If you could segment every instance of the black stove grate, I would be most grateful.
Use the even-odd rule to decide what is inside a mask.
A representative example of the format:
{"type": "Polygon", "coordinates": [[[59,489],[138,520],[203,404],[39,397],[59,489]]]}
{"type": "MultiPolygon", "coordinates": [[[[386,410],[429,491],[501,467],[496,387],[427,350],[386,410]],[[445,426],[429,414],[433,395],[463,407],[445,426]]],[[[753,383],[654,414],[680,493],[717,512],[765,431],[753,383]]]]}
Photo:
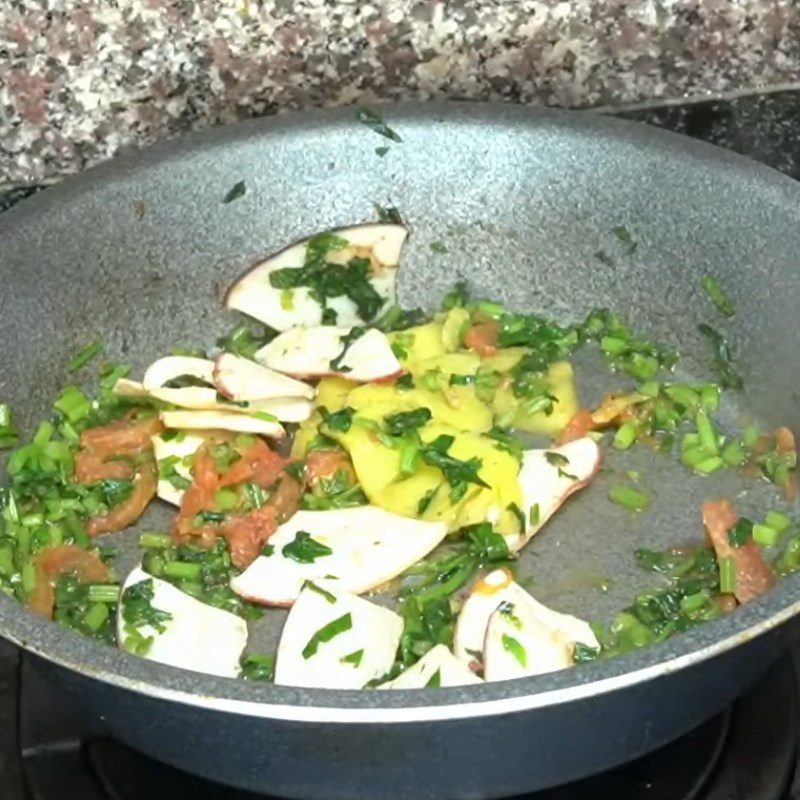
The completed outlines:
{"type": "MultiPolygon", "coordinates": [[[[572,784],[527,796],[524,800],[639,800],[800,800],[800,781],[792,788],[800,739],[800,682],[793,657],[784,656],[754,688],[726,711],[675,742],[630,764],[572,784]]],[[[191,798],[197,800],[258,800],[256,795],[217,785],[167,766],[99,734],[89,726],[69,700],[43,680],[27,658],[14,678],[0,673],[0,699],[7,714],[18,708],[17,742],[0,739],[0,762],[8,760],[5,772],[19,772],[23,779],[18,795],[2,793],[9,800],[147,800],[157,797],[191,798]]]]}

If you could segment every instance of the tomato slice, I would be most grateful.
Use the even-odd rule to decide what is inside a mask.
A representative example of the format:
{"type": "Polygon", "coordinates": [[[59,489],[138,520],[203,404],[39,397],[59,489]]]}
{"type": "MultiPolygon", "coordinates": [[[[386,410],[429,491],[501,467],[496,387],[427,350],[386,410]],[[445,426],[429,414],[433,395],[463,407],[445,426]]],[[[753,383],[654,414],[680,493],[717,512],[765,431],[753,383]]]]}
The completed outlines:
{"type": "Polygon", "coordinates": [[[207,444],[200,448],[195,456],[193,468],[193,482],[184,494],[180,510],[173,527],[174,534],[180,541],[189,538],[202,546],[210,545],[216,536],[223,536],[228,540],[232,561],[238,568],[244,568],[256,558],[264,544],[280,524],[298,509],[304,488],[303,484],[285,472],[286,459],[270,449],[263,440],[259,439],[239,451],[240,457],[221,476],[207,444]],[[195,525],[197,515],[203,511],[216,511],[215,494],[219,489],[239,485],[243,483],[253,483],[271,492],[264,506],[246,513],[228,513],[219,524],[195,525]]]}
{"type": "Polygon", "coordinates": [[[156,493],[157,485],[157,472],[154,463],[150,462],[138,466],[133,481],[133,489],[129,497],[124,501],[110,510],[107,514],[90,519],[87,525],[87,533],[91,536],[121,530],[136,521],[142,514],[156,493]]]}
{"type": "Polygon", "coordinates": [[[738,520],[738,516],[731,501],[723,498],[704,502],[702,508],[703,523],[707,536],[714,548],[718,559],[732,557],[736,565],[736,586],[734,594],[739,603],[746,603],[765,593],[775,585],[775,576],[771,568],[763,558],[759,546],[751,539],[739,547],[735,547],[730,543],[728,533],[738,520]]]}
{"type": "Polygon", "coordinates": [[[347,472],[353,483],[356,479],[353,464],[346,452],[335,450],[320,450],[309,453],[305,460],[305,476],[309,484],[313,485],[323,479],[331,478],[338,472],[343,470],[347,472]]]}
{"type": "Polygon", "coordinates": [[[59,578],[73,573],[78,580],[85,583],[92,582],[106,582],[110,580],[110,571],[97,554],[74,545],[45,546],[34,558],[37,578],[37,585],[28,598],[28,606],[31,610],[48,618],[52,617],[54,602],[54,586],[59,578]]]}
{"type": "Polygon", "coordinates": [[[263,546],[275,531],[277,527],[276,508],[267,505],[243,515],[230,514],[221,527],[223,534],[228,541],[232,562],[238,569],[244,569],[258,556],[263,546]]]}
{"type": "Polygon", "coordinates": [[[493,321],[476,324],[470,327],[467,331],[464,338],[464,344],[467,349],[473,350],[483,357],[493,356],[497,353],[500,328],[499,324],[493,321]]]}
{"type": "Polygon", "coordinates": [[[75,477],[79,483],[90,483],[105,479],[130,479],[135,471],[135,466],[123,459],[127,456],[132,457],[152,450],[151,437],[162,431],[164,427],[156,417],[137,422],[127,419],[119,420],[108,425],[89,428],[81,434],[79,451],[75,461],[75,477]]]}
{"type": "Polygon", "coordinates": [[[584,437],[594,429],[594,422],[592,412],[586,409],[580,409],[571,418],[561,433],[558,439],[558,444],[562,445],[584,437]]]}
{"type": "Polygon", "coordinates": [[[280,476],[288,460],[269,448],[263,440],[258,439],[254,444],[240,451],[241,458],[232,464],[230,468],[224,473],[219,482],[221,487],[234,485],[245,482],[255,483],[265,489],[270,488],[280,476]]]}

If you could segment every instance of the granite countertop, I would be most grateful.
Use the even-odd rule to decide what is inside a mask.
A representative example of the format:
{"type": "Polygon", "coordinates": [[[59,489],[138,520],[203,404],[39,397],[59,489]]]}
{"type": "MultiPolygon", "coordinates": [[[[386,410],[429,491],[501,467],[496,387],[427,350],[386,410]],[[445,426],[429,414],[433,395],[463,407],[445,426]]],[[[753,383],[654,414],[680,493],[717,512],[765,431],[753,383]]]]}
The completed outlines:
{"type": "Polygon", "coordinates": [[[0,184],[10,186],[53,180],[107,158],[123,148],[144,145],[188,130],[297,107],[431,97],[497,99],[572,107],[627,104],[692,95],[711,95],[796,81],[800,76],[800,4],[792,0],[393,0],[84,0],[5,0],[0,9],[0,122],[0,184]]]}

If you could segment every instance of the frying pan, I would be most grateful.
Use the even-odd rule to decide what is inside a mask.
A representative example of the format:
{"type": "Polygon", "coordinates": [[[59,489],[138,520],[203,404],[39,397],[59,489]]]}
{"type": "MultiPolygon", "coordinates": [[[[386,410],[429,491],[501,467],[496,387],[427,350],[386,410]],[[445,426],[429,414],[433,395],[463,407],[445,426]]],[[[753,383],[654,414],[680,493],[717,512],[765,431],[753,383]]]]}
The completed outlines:
{"type": "MultiPolygon", "coordinates": [[[[698,289],[701,274],[712,272],[736,301],[737,315],[726,328],[747,386],[722,404],[722,423],[798,426],[794,357],[800,350],[800,328],[794,320],[800,291],[800,188],[778,174],[727,152],[644,126],[585,114],[531,111],[519,107],[460,104],[389,108],[383,114],[403,142],[388,143],[347,109],[257,121],[196,136],[105,164],[21,204],[0,218],[2,308],[0,312],[0,396],[10,401],[28,426],[46,413],[57,390],[71,379],[63,365],[83,343],[101,335],[109,353],[140,369],[171,346],[211,342],[234,321],[220,307],[221,292],[249,263],[291,241],[319,230],[375,218],[374,204],[396,206],[412,228],[399,283],[402,302],[432,308],[458,277],[465,277],[479,294],[565,321],[580,320],[591,307],[605,306],[622,312],[633,326],[681,350],[679,378],[707,376],[711,356],[696,329],[713,311],[698,289]],[[627,226],[638,247],[630,254],[611,232],[618,225],[627,226]],[[247,193],[233,203],[221,200],[242,179],[247,193]]],[[[296,798],[470,798],[505,796],[561,783],[633,758],[670,740],[711,715],[759,675],[793,632],[787,623],[800,609],[797,577],[789,577],[759,601],[656,646],[569,670],[512,682],[412,692],[339,692],[290,688],[210,677],[163,666],[108,648],[33,616],[9,598],[0,597],[0,634],[39,657],[42,668],[68,689],[123,742],[179,767],[239,787],[296,798]]],[[[653,581],[634,566],[633,549],[700,540],[699,502],[713,492],[734,497],[741,512],[753,514],[774,500],[774,489],[751,479],[690,477],[677,464],[644,448],[609,457],[595,485],[570,501],[524,551],[519,572],[532,577],[534,594],[552,607],[590,619],[607,619],[653,581]],[[605,501],[608,485],[620,469],[638,469],[653,499],[650,511],[636,516],[605,501]],[[612,579],[607,592],[597,591],[599,576],[612,579]]],[[[585,402],[593,402],[603,387],[590,369],[578,387],[585,402]]],[[[281,625],[276,611],[257,635],[266,642],[281,625]]],[[[121,534],[129,560],[134,533],[121,534]]],[[[156,508],[145,526],[163,522],[156,508]]]]}

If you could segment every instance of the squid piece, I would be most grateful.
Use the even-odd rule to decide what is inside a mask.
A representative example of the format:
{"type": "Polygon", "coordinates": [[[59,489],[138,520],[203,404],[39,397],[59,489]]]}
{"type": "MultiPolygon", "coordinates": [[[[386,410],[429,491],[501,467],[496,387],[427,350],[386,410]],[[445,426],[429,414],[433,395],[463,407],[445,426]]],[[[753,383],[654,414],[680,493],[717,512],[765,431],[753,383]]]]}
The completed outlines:
{"type": "Polygon", "coordinates": [[[275,683],[284,685],[336,689],[358,689],[386,674],[392,666],[403,628],[402,618],[392,611],[340,590],[334,580],[307,584],[298,597],[287,618],[278,647],[275,674],[275,683]]]}
{"type": "Polygon", "coordinates": [[[371,505],[324,511],[299,511],[280,527],[270,538],[271,554],[259,556],[242,574],[231,579],[231,587],[239,595],[254,602],[272,606],[289,606],[296,600],[306,582],[332,576],[341,590],[359,594],[375,589],[398,575],[423,558],[444,539],[447,529],[444,523],[424,521],[401,516],[371,505]],[[308,560],[298,560],[298,555],[292,556],[292,546],[299,534],[308,534],[312,541],[331,551],[308,560]]]}
{"type": "MultiPolygon", "coordinates": [[[[363,224],[327,232],[292,245],[254,266],[231,286],[224,301],[225,308],[245,313],[279,331],[285,331],[297,326],[315,326],[323,323],[323,310],[318,300],[312,297],[310,288],[301,286],[289,289],[273,287],[270,280],[271,272],[287,269],[300,269],[305,265],[309,251],[309,245],[316,246],[322,241],[326,241],[325,261],[345,265],[353,258],[367,259],[369,263],[369,284],[383,302],[376,317],[396,301],[396,277],[402,248],[409,232],[404,226],[391,224],[363,224]]],[[[356,305],[346,296],[329,299],[327,306],[336,313],[338,325],[349,326],[371,322],[361,318],[356,305]]]]}

